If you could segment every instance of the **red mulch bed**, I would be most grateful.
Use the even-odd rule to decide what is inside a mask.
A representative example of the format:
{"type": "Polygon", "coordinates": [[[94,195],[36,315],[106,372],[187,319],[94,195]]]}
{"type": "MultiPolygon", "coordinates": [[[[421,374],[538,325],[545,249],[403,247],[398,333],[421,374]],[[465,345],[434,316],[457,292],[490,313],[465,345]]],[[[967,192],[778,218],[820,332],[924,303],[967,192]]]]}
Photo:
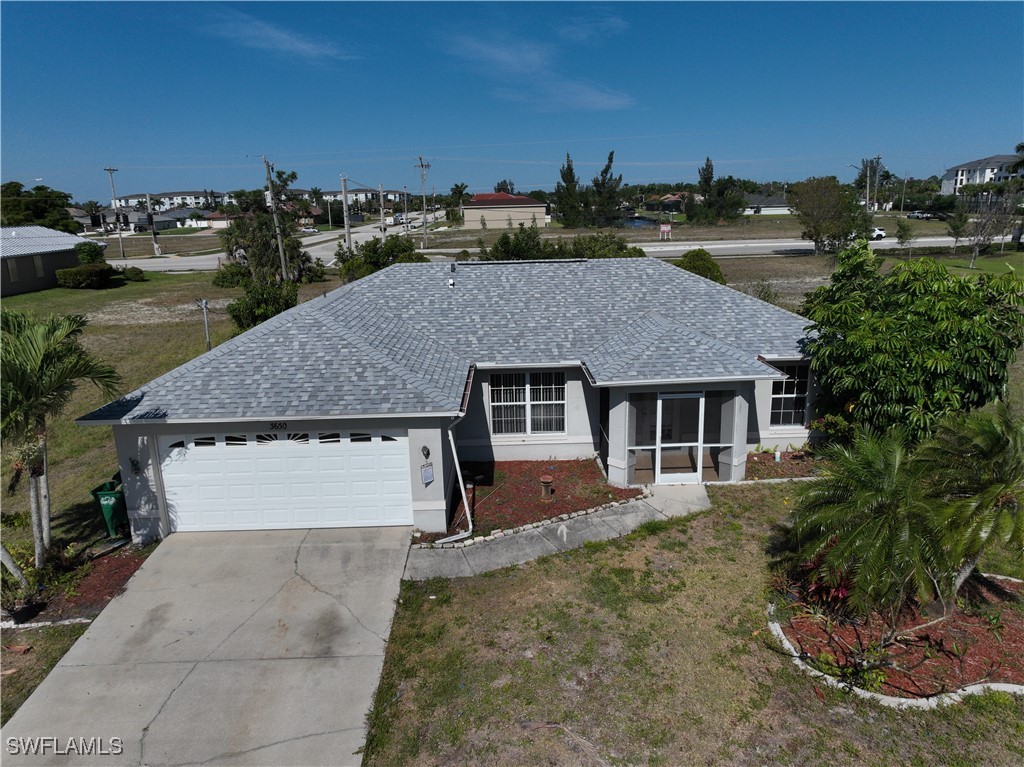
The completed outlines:
{"type": "MultiPolygon", "coordinates": [[[[107,603],[123,591],[127,582],[144,561],[150,550],[143,552],[134,547],[129,546],[93,560],[82,567],[88,571],[68,590],[54,589],[42,610],[29,617],[18,614],[20,621],[55,621],[73,618],[92,618],[99,614],[107,603]]],[[[26,611],[33,611],[30,606],[26,611]]]]}
{"type": "MultiPolygon", "coordinates": [[[[542,461],[468,462],[461,464],[464,481],[468,484],[476,484],[475,502],[473,490],[467,490],[473,516],[475,534],[486,535],[497,529],[505,530],[537,522],[564,514],[588,509],[612,502],[637,497],[643,493],[639,488],[617,488],[609,485],[594,459],[566,461],[542,461]],[[540,478],[544,474],[552,477],[553,499],[542,500],[540,478]],[[483,478],[475,483],[476,476],[483,478]]],[[[453,534],[466,529],[463,505],[460,499],[453,515],[453,522],[448,534],[453,534]]]]}
{"type": "MultiPolygon", "coordinates": [[[[877,692],[895,697],[922,698],[956,690],[966,685],[982,682],[998,682],[1024,685],[1024,584],[992,578],[995,588],[979,587],[980,602],[966,610],[959,609],[947,620],[908,635],[889,649],[889,657],[895,667],[885,669],[886,680],[877,692]]],[[[839,666],[850,665],[851,657],[845,646],[866,647],[881,635],[882,623],[877,617],[856,623],[833,624],[831,637],[821,620],[805,615],[798,615],[782,623],[783,631],[792,644],[812,660],[825,651],[838,660],[839,666]]],[[[910,628],[928,621],[915,610],[906,614],[900,626],[910,628]]]]}
{"type": "Polygon", "coordinates": [[[769,453],[755,452],[750,453],[747,458],[745,478],[753,480],[785,478],[798,478],[812,476],[815,472],[816,463],[810,455],[803,451],[786,451],[781,453],[779,463],[774,460],[774,452],[769,453]]]}

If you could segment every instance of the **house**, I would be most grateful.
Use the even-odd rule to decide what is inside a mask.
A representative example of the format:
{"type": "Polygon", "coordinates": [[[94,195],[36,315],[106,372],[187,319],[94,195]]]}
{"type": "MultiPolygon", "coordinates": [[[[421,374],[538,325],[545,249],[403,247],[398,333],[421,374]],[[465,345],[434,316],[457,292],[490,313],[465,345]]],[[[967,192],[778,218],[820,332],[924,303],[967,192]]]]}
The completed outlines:
{"type": "Polygon", "coordinates": [[[482,228],[512,228],[521,224],[528,226],[535,224],[539,227],[545,227],[547,223],[547,204],[523,195],[515,195],[501,192],[497,193],[477,194],[463,204],[463,213],[464,227],[469,229],[482,228]]]}
{"type": "Polygon", "coordinates": [[[743,215],[790,215],[794,212],[787,202],[784,194],[773,194],[751,193],[745,195],[745,207],[743,211],[743,215]]]}
{"type": "Polygon", "coordinates": [[[805,318],[651,258],[553,261],[397,264],[281,314],[78,420],[80,424],[112,425],[135,540],[182,531],[400,525],[442,532],[464,487],[459,460],[538,460],[599,458],[612,484],[622,486],[740,480],[752,445],[802,444],[808,438],[809,372],[803,353],[805,318]]]}
{"type": "Polygon", "coordinates": [[[1017,155],[996,155],[948,168],[941,178],[940,193],[944,195],[958,194],[962,186],[970,184],[996,183],[1016,178],[1024,178],[1024,170],[1011,172],[1010,168],[1021,158],[1017,155]]]}
{"type": "Polygon", "coordinates": [[[0,262],[2,266],[0,273],[0,297],[42,290],[58,286],[55,271],[80,265],[74,246],[93,240],[39,226],[23,226],[18,227],[3,227],[0,231],[0,262]]]}
{"type": "MultiPolygon", "coordinates": [[[[646,211],[651,212],[668,212],[679,213],[683,210],[688,194],[684,192],[675,194],[667,194],[660,197],[644,201],[643,206],[646,211]]],[[[701,196],[695,195],[697,200],[702,201],[701,196]]]]}

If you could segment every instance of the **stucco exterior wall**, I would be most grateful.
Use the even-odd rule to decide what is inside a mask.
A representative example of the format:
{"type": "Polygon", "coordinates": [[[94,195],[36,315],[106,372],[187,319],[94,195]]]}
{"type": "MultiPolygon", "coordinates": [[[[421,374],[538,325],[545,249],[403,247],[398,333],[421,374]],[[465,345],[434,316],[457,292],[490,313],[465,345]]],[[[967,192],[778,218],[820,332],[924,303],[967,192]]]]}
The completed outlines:
{"type": "MultiPolygon", "coordinates": [[[[168,535],[170,530],[159,464],[158,436],[267,430],[267,421],[253,422],[214,422],[201,424],[130,424],[113,426],[113,432],[133,540],[139,544],[168,535]]],[[[453,488],[454,466],[450,449],[446,447],[448,419],[420,418],[419,419],[297,420],[288,422],[288,431],[329,431],[381,429],[406,433],[408,437],[410,476],[414,527],[427,532],[442,532],[447,529],[449,505],[448,493],[453,488]],[[433,464],[434,481],[424,484],[421,479],[421,467],[428,462],[433,464]],[[425,459],[422,449],[425,445],[430,451],[430,457],[425,459]]]]}
{"type": "Polygon", "coordinates": [[[15,295],[57,287],[56,270],[75,267],[79,265],[78,255],[72,250],[59,252],[34,255],[13,256],[2,259],[0,266],[0,296],[15,295]],[[42,270],[42,276],[38,274],[36,263],[38,257],[42,270]],[[12,279],[12,268],[16,274],[16,279],[12,279]]]}
{"type": "MultiPolygon", "coordinates": [[[[772,381],[756,381],[754,385],[753,397],[749,413],[747,436],[747,450],[754,450],[759,444],[763,450],[785,450],[791,445],[800,446],[807,442],[810,436],[810,430],[803,425],[771,426],[772,381]]],[[[807,401],[807,423],[813,419],[815,400],[818,392],[812,376],[808,390],[807,401]]]]}
{"type": "Polygon", "coordinates": [[[510,435],[492,435],[490,421],[490,374],[508,372],[528,372],[523,369],[479,369],[475,375],[465,418],[456,428],[457,446],[460,459],[474,461],[503,460],[568,460],[593,456],[598,450],[599,399],[597,390],[590,385],[580,368],[546,368],[529,369],[541,372],[560,370],[566,374],[566,430],[564,434],[510,435]]]}
{"type": "Polygon", "coordinates": [[[513,229],[521,223],[528,227],[535,223],[538,228],[546,228],[546,208],[542,205],[521,207],[505,206],[483,207],[465,207],[463,228],[468,229],[482,229],[481,216],[486,220],[486,229],[508,229],[510,219],[513,229]]]}

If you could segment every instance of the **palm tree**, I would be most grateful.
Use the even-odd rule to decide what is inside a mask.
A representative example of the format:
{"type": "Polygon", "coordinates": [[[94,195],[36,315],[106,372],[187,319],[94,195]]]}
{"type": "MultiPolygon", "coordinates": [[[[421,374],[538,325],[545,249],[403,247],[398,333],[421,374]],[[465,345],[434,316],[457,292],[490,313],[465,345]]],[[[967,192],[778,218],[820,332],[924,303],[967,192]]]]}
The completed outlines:
{"type": "Polygon", "coordinates": [[[37,320],[23,313],[5,310],[0,313],[2,380],[0,384],[1,429],[4,443],[21,448],[23,460],[12,481],[12,486],[16,486],[20,475],[27,469],[35,544],[35,563],[37,568],[42,566],[44,553],[50,544],[50,503],[47,456],[47,423],[64,410],[81,381],[90,381],[109,397],[115,395],[122,380],[114,369],[90,353],[81,343],[80,337],[88,321],[81,315],[57,316],[37,320]]]}
{"type": "Polygon", "coordinates": [[[1016,144],[1015,151],[1018,156],[1015,162],[1010,167],[1010,172],[1014,173],[1024,171],[1024,142],[1016,144]]]}
{"type": "Polygon", "coordinates": [[[939,423],[932,438],[920,446],[915,458],[933,494],[945,502],[941,515],[947,534],[947,546],[952,554],[948,598],[952,600],[975,568],[986,548],[1000,541],[1024,555],[1024,416],[1016,415],[1005,402],[1000,401],[983,409],[949,416],[939,423]]]}
{"type": "Polygon", "coordinates": [[[826,467],[819,477],[802,486],[794,513],[792,536],[799,562],[817,562],[817,571],[830,586],[845,580],[851,585],[850,604],[863,611],[879,610],[894,627],[901,609],[911,597],[933,598],[937,592],[937,576],[944,564],[941,536],[930,500],[923,491],[918,465],[911,461],[908,439],[904,430],[893,430],[881,436],[867,428],[857,435],[850,447],[834,446],[825,449],[826,467]]]}

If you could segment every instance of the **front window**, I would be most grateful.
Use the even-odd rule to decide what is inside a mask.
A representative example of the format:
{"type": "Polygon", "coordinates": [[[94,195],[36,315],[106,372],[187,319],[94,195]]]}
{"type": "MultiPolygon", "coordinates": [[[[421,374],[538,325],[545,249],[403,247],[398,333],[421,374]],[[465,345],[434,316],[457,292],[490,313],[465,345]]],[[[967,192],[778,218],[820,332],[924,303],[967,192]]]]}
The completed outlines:
{"type": "Polygon", "coordinates": [[[790,364],[778,364],[774,366],[789,377],[785,380],[773,382],[771,410],[771,426],[805,426],[809,375],[809,365],[805,363],[792,363],[790,364]]]}
{"type": "Polygon", "coordinates": [[[561,372],[534,372],[530,373],[497,373],[490,376],[491,417],[492,433],[497,435],[504,434],[565,433],[565,374],[561,372]]]}

